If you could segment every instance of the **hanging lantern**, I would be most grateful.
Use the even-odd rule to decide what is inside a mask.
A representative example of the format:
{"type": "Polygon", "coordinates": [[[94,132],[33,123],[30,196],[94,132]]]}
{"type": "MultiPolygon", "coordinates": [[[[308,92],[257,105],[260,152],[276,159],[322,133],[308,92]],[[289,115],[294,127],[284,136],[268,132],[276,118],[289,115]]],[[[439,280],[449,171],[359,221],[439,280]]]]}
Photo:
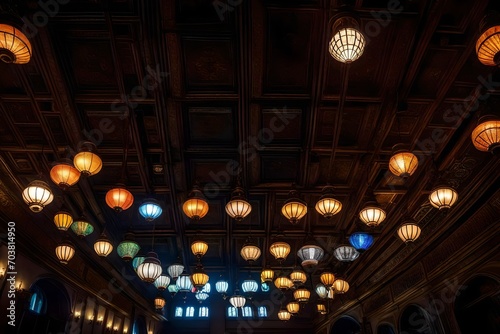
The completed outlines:
{"type": "Polygon", "coordinates": [[[278,313],[278,318],[283,321],[287,321],[291,318],[291,314],[285,309],[280,309],[280,311],[278,313]]]}
{"type": "Polygon", "coordinates": [[[322,299],[326,298],[328,294],[328,290],[327,289],[323,284],[320,283],[316,285],[315,290],[319,297],[322,299]]]}
{"type": "Polygon", "coordinates": [[[484,17],[481,23],[481,30],[482,32],[476,43],[476,53],[479,60],[483,64],[489,66],[500,66],[500,29],[499,18],[497,13],[492,12],[484,17]]]}
{"type": "Polygon", "coordinates": [[[207,275],[203,268],[203,267],[199,262],[196,267],[191,276],[191,281],[194,287],[195,287],[199,290],[201,290],[209,280],[209,275],[207,275]]]}
{"type": "Polygon", "coordinates": [[[316,245],[312,244],[307,244],[309,245],[302,246],[297,253],[298,257],[303,261],[301,263],[304,268],[311,268],[317,265],[319,261],[323,258],[324,252],[324,250],[320,247],[316,245]]]}
{"type": "Polygon", "coordinates": [[[150,222],[154,220],[159,217],[162,213],[162,209],[159,203],[159,202],[154,199],[147,199],[142,202],[142,203],[139,208],[139,213],[140,213],[142,217],[144,217],[147,222],[150,222]]]}
{"type": "Polygon", "coordinates": [[[197,240],[199,241],[194,241],[191,245],[191,249],[193,254],[197,257],[200,258],[205,255],[208,249],[208,245],[206,242],[197,240]]]}
{"type": "Polygon", "coordinates": [[[472,137],[472,141],[476,149],[486,152],[488,151],[494,154],[500,153],[500,118],[492,115],[485,115],[479,119],[479,124],[473,131],[471,137],[472,137]]]}
{"type": "Polygon", "coordinates": [[[332,30],[331,39],[329,43],[329,54],[336,60],[343,63],[350,63],[357,60],[363,53],[365,46],[365,39],[360,29],[358,20],[353,16],[348,14],[344,14],[333,23],[332,30]]]}
{"type": "Polygon", "coordinates": [[[246,302],[246,298],[240,295],[239,294],[239,290],[237,289],[236,288],[235,293],[229,300],[230,304],[234,307],[236,308],[240,308],[244,306],[246,302]]]}
{"type": "Polygon", "coordinates": [[[98,238],[94,244],[94,249],[98,256],[105,257],[109,255],[112,251],[113,250],[113,246],[111,242],[109,240],[103,232],[100,237],[98,238]]]}
{"type": "Polygon", "coordinates": [[[92,151],[95,151],[95,145],[90,142],[85,142],[80,152],[73,157],[73,163],[76,169],[80,171],[83,176],[91,176],[97,174],[101,170],[102,166],[102,161],[100,157],[92,151]]]}
{"type": "Polygon", "coordinates": [[[203,287],[200,292],[210,293],[211,291],[211,284],[207,282],[203,287]]]}
{"type": "Polygon", "coordinates": [[[250,214],[252,208],[249,202],[245,198],[243,188],[237,186],[232,194],[231,200],[226,204],[225,209],[227,214],[235,220],[240,221],[250,214]]]}
{"type": "Polygon", "coordinates": [[[134,201],[133,195],[121,185],[116,188],[114,188],[108,191],[105,197],[106,203],[108,206],[117,212],[122,212],[120,211],[126,210],[131,207],[134,201]]]}
{"type": "Polygon", "coordinates": [[[71,226],[71,228],[78,236],[83,237],[90,235],[93,231],[94,229],[92,225],[88,222],[87,222],[85,218],[80,218],[76,220],[75,220],[71,226]]]}
{"type": "Polygon", "coordinates": [[[252,243],[248,240],[247,241],[243,246],[240,252],[240,254],[244,260],[249,262],[251,263],[255,261],[259,258],[261,254],[261,250],[260,249],[256,244],[252,243]]]}
{"type": "Polygon", "coordinates": [[[193,286],[189,275],[184,271],[180,276],[179,274],[176,284],[180,292],[190,292],[193,288],[193,286]]]}
{"type": "Polygon", "coordinates": [[[421,230],[420,228],[414,220],[409,220],[405,222],[398,228],[397,233],[401,240],[406,243],[410,242],[414,242],[420,236],[421,230]]]}
{"type": "Polygon", "coordinates": [[[286,290],[290,288],[294,285],[293,283],[288,277],[284,276],[279,276],[279,277],[275,279],[274,283],[275,287],[282,290],[286,290]]]}
{"type": "Polygon", "coordinates": [[[284,261],[290,252],[291,247],[288,243],[281,241],[277,241],[279,242],[274,242],[270,247],[270,253],[274,256],[276,260],[281,261],[279,262],[284,261]]]}
{"type": "Polygon", "coordinates": [[[334,254],[337,260],[343,262],[351,262],[358,258],[359,257],[359,253],[355,248],[350,246],[343,245],[338,247],[334,250],[334,254]]]}
{"type": "Polygon", "coordinates": [[[326,306],[323,304],[319,303],[318,305],[317,303],[317,312],[323,315],[327,314],[326,306]]]}
{"type": "Polygon", "coordinates": [[[359,212],[359,218],[367,225],[371,227],[375,227],[379,225],[386,218],[386,214],[384,210],[379,207],[376,201],[372,201],[365,204],[364,208],[359,212]]]}
{"type": "Polygon", "coordinates": [[[50,204],[53,200],[53,194],[48,184],[44,182],[39,180],[35,180],[28,184],[28,185],[24,190],[22,194],[23,199],[32,211],[36,213],[41,212],[46,205],[50,204]]]}
{"type": "Polygon", "coordinates": [[[290,277],[290,278],[293,283],[298,285],[303,284],[307,281],[307,277],[305,272],[299,268],[297,267],[291,272],[290,277]]]}
{"type": "Polygon", "coordinates": [[[161,296],[157,296],[154,301],[155,308],[156,310],[160,310],[165,306],[166,302],[161,296]]]}
{"type": "Polygon", "coordinates": [[[455,203],[458,199],[458,194],[453,188],[445,186],[441,186],[432,190],[431,194],[429,196],[429,200],[431,205],[440,210],[447,209],[451,208],[455,203]]]}
{"type": "Polygon", "coordinates": [[[169,285],[167,289],[168,289],[169,293],[173,296],[171,297],[175,296],[175,295],[179,290],[178,286],[175,284],[173,283],[169,285]]]}
{"type": "Polygon", "coordinates": [[[293,225],[297,224],[299,220],[307,214],[307,206],[305,202],[301,200],[298,196],[298,192],[294,190],[289,192],[289,198],[284,204],[282,208],[282,213],[293,225]]]}
{"type": "Polygon", "coordinates": [[[395,175],[399,177],[406,178],[410,176],[414,173],[418,166],[418,159],[414,154],[407,150],[402,148],[402,144],[396,144],[393,149],[393,154],[389,161],[389,170],[395,175]]]}
{"type": "Polygon", "coordinates": [[[67,264],[73,257],[75,253],[75,250],[72,244],[68,242],[64,242],[62,243],[56,247],[55,252],[58,259],[62,264],[67,264]]]}
{"type": "Polygon", "coordinates": [[[135,257],[140,249],[139,243],[135,242],[135,237],[133,233],[127,232],[125,236],[124,240],[118,245],[117,250],[118,255],[125,261],[129,261],[135,257]]]}
{"type": "Polygon", "coordinates": [[[188,196],[188,200],[185,201],[183,205],[183,211],[186,215],[188,217],[193,220],[198,220],[202,218],[207,214],[209,209],[209,205],[203,197],[203,195],[198,186],[194,185],[192,192],[188,196]]]}
{"type": "Polygon", "coordinates": [[[328,288],[332,287],[335,281],[335,276],[333,273],[329,272],[324,272],[320,275],[320,279],[323,284],[326,288],[328,288]]]}
{"type": "Polygon", "coordinates": [[[31,57],[32,51],[32,47],[28,39],[24,33],[20,30],[9,24],[0,24],[0,60],[6,63],[21,64],[25,64],[29,62],[31,57]]]}
{"type": "Polygon", "coordinates": [[[335,290],[333,286],[332,287],[328,289],[327,298],[328,299],[334,299],[335,295],[335,290]]]}
{"type": "Polygon", "coordinates": [[[272,282],[274,277],[274,272],[272,269],[268,268],[264,269],[263,269],[261,273],[261,282],[272,282]]]}
{"type": "Polygon", "coordinates": [[[63,231],[67,231],[73,223],[73,218],[70,213],[69,213],[65,211],[60,211],[55,214],[53,221],[58,229],[58,230],[63,231]]]}
{"type": "Polygon", "coordinates": [[[287,309],[290,314],[297,314],[299,312],[300,308],[300,304],[298,302],[294,301],[287,303],[287,309]]]}
{"type": "Polygon", "coordinates": [[[362,252],[368,249],[372,245],[374,240],[372,235],[369,234],[364,232],[357,232],[352,234],[349,238],[350,243],[358,252],[362,252]]]}
{"type": "Polygon", "coordinates": [[[175,264],[170,265],[167,269],[168,274],[175,280],[182,274],[184,270],[184,266],[182,264],[178,263],[173,263],[175,264]]]}
{"type": "Polygon", "coordinates": [[[245,293],[253,293],[257,292],[258,288],[259,287],[257,282],[256,281],[251,279],[246,279],[248,280],[244,280],[242,284],[242,291],[245,293]]]}
{"type": "Polygon", "coordinates": [[[342,203],[333,197],[333,187],[328,186],[323,189],[323,194],[318,201],[315,206],[316,211],[321,214],[324,218],[329,219],[341,211],[342,207],[342,203]]]}
{"type": "Polygon", "coordinates": [[[57,164],[51,168],[50,175],[51,180],[58,186],[62,189],[65,190],[77,183],[80,177],[80,172],[69,162],[64,161],[57,164]]]}
{"type": "Polygon", "coordinates": [[[169,277],[165,275],[161,275],[154,281],[154,285],[158,290],[162,291],[166,289],[170,283],[170,277],[169,277]]]}
{"type": "Polygon", "coordinates": [[[200,301],[200,303],[205,300],[208,299],[209,295],[208,293],[202,292],[198,292],[195,294],[195,298],[200,301]]]}
{"type": "Polygon", "coordinates": [[[135,256],[132,261],[132,265],[135,271],[137,272],[137,267],[145,261],[145,257],[143,256],[135,256]]]}
{"type": "Polygon", "coordinates": [[[311,292],[305,288],[300,288],[296,290],[295,290],[293,294],[294,297],[297,302],[306,302],[309,300],[311,292]]]}
{"type": "Polygon", "coordinates": [[[140,264],[137,268],[137,273],[140,279],[148,283],[152,283],[160,276],[162,272],[161,263],[158,256],[155,252],[151,251],[147,255],[143,263],[140,264]]]}
{"type": "Polygon", "coordinates": [[[343,294],[347,292],[349,289],[349,285],[345,280],[341,279],[336,279],[333,286],[335,293],[339,294],[343,294]]]}
{"type": "Polygon", "coordinates": [[[218,282],[217,280],[215,287],[216,285],[216,290],[218,293],[225,294],[227,292],[228,288],[228,282],[223,280],[219,280],[218,282]]]}

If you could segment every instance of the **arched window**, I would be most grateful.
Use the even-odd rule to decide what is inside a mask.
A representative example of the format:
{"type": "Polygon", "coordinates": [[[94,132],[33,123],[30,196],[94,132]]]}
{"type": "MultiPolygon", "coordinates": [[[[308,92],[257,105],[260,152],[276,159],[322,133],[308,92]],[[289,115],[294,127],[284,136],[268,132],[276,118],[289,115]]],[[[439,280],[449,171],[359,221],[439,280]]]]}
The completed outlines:
{"type": "Polygon", "coordinates": [[[343,316],[334,323],[332,327],[330,332],[332,333],[339,334],[357,334],[361,333],[361,327],[359,323],[354,319],[350,317],[346,316],[343,316]]]}
{"type": "Polygon", "coordinates": [[[132,334],[146,334],[147,332],[147,328],[145,318],[142,316],[138,316],[135,320],[132,329],[132,334]]]}
{"type": "Polygon", "coordinates": [[[253,315],[252,308],[249,306],[244,306],[242,309],[242,316],[245,317],[252,317],[253,315]]]}
{"type": "Polygon", "coordinates": [[[207,307],[200,307],[199,310],[199,317],[208,317],[209,315],[209,308],[207,307]]]}
{"type": "Polygon", "coordinates": [[[177,307],[175,308],[175,312],[174,316],[177,317],[182,317],[183,315],[183,311],[182,307],[177,307]]]}
{"type": "Polygon", "coordinates": [[[194,307],[190,306],[186,308],[186,311],[185,316],[188,317],[194,317],[194,307]]]}
{"type": "Polygon", "coordinates": [[[407,334],[435,334],[436,332],[427,312],[419,306],[415,305],[409,305],[405,309],[401,315],[400,322],[400,332],[407,334]]]}
{"type": "Polygon", "coordinates": [[[34,287],[33,290],[29,305],[29,310],[35,313],[40,314],[44,313],[43,311],[46,303],[45,301],[45,297],[42,291],[42,290],[37,287],[34,287]]]}
{"type": "Polygon", "coordinates": [[[238,313],[237,308],[230,306],[227,309],[227,317],[237,317],[238,315],[238,313]]]}
{"type": "Polygon", "coordinates": [[[267,312],[267,308],[264,306],[259,306],[258,309],[258,316],[264,318],[268,316],[267,312]]]}
{"type": "Polygon", "coordinates": [[[377,329],[377,334],[395,334],[394,328],[390,325],[388,324],[381,324],[383,325],[379,325],[377,329]]]}

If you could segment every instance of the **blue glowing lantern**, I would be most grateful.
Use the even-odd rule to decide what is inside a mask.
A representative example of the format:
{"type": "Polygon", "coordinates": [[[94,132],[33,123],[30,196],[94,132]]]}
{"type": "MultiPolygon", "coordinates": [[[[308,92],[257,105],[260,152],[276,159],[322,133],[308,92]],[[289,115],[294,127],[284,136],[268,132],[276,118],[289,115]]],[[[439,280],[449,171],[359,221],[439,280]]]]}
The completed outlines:
{"type": "Polygon", "coordinates": [[[349,241],[352,246],[357,250],[360,252],[362,252],[370,248],[374,241],[374,240],[373,236],[367,233],[363,232],[356,232],[349,237],[349,241]]]}
{"type": "Polygon", "coordinates": [[[144,217],[146,221],[150,222],[159,217],[162,213],[162,209],[158,201],[157,201],[153,199],[147,199],[140,205],[139,209],[139,213],[144,217]]]}

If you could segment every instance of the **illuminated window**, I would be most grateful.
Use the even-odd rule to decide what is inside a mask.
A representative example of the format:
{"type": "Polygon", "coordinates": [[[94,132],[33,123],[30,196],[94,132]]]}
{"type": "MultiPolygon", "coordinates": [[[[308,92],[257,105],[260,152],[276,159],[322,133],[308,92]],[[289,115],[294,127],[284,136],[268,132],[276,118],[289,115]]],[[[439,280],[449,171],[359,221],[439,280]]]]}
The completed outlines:
{"type": "Polygon", "coordinates": [[[227,316],[230,317],[237,317],[238,315],[238,313],[237,308],[230,306],[229,308],[228,306],[227,312],[227,316]]]}
{"type": "Polygon", "coordinates": [[[252,317],[253,315],[252,308],[250,306],[246,306],[242,308],[242,313],[243,317],[252,317]]]}
{"type": "Polygon", "coordinates": [[[258,309],[258,316],[261,317],[265,317],[269,316],[267,314],[267,308],[264,306],[259,306],[258,309]]]}
{"type": "Polygon", "coordinates": [[[183,311],[182,307],[176,307],[175,310],[175,315],[173,316],[178,317],[182,317],[183,315],[183,311]]]}
{"type": "Polygon", "coordinates": [[[208,317],[209,315],[209,311],[208,307],[200,307],[199,310],[199,317],[208,317]]]}
{"type": "Polygon", "coordinates": [[[36,288],[37,291],[32,294],[30,301],[29,309],[33,312],[38,313],[36,314],[41,314],[44,303],[44,299],[45,299],[42,292],[37,289],[36,288]]]}
{"type": "Polygon", "coordinates": [[[185,316],[188,317],[194,317],[194,307],[190,306],[191,307],[187,307],[186,310],[185,316]]]}

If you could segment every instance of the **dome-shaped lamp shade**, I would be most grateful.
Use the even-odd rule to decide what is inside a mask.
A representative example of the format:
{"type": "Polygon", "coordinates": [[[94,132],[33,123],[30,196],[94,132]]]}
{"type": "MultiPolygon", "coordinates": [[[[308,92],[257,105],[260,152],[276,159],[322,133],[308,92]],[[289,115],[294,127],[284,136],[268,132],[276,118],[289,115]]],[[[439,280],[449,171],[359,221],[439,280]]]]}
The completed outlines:
{"type": "Polygon", "coordinates": [[[253,293],[257,292],[259,286],[257,282],[256,281],[251,279],[246,279],[248,280],[244,280],[241,286],[244,293],[253,293]]]}
{"type": "Polygon", "coordinates": [[[290,314],[297,314],[299,312],[300,308],[300,304],[298,302],[294,301],[287,303],[287,309],[290,314]]]}
{"type": "Polygon", "coordinates": [[[193,287],[190,276],[187,273],[183,272],[180,276],[179,274],[176,284],[179,289],[179,291],[184,292],[190,292],[193,288],[193,287]]]}
{"type": "Polygon", "coordinates": [[[416,156],[412,153],[408,151],[404,150],[399,150],[394,153],[391,157],[389,163],[389,169],[394,175],[405,178],[410,176],[414,173],[418,166],[418,160],[416,156]]]}
{"type": "Polygon", "coordinates": [[[132,266],[136,272],[139,265],[143,263],[145,261],[145,257],[143,256],[137,256],[133,258],[132,262],[132,266]]]}
{"type": "Polygon", "coordinates": [[[279,276],[279,277],[275,279],[274,283],[276,288],[283,290],[285,290],[291,288],[293,285],[293,283],[288,277],[284,276],[279,276]]]}
{"type": "Polygon", "coordinates": [[[67,264],[73,257],[75,253],[75,251],[74,247],[70,243],[64,242],[63,243],[57,246],[55,250],[56,255],[61,264],[67,264]]]}
{"type": "Polygon", "coordinates": [[[441,186],[432,190],[431,194],[429,196],[429,200],[431,205],[440,210],[444,209],[448,209],[452,207],[458,199],[458,194],[453,188],[445,186],[441,186]]]}
{"type": "Polygon", "coordinates": [[[385,220],[386,216],[386,214],[384,210],[379,207],[375,205],[367,205],[361,210],[359,214],[359,218],[367,225],[371,227],[375,227],[377,226],[385,220]]]}
{"type": "Polygon", "coordinates": [[[109,255],[112,251],[113,250],[113,246],[112,244],[106,236],[105,234],[101,234],[101,236],[96,241],[94,244],[94,249],[98,256],[105,257],[109,255]]]}
{"type": "Polygon", "coordinates": [[[41,212],[46,205],[50,204],[53,200],[53,194],[49,186],[44,182],[39,180],[35,180],[30,183],[24,190],[22,194],[23,199],[32,211],[36,213],[41,212]]]}
{"type": "Polygon", "coordinates": [[[293,294],[294,298],[297,302],[306,302],[309,300],[311,292],[305,288],[300,288],[296,290],[295,290],[293,294]]]}
{"type": "Polygon", "coordinates": [[[291,281],[295,284],[304,284],[307,280],[307,276],[304,271],[298,268],[296,268],[291,272],[290,277],[291,281]]]}
{"type": "Polygon", "coordinates": [[[338,247],[334,250],[334,255],[338,261],[345,262],[351,262],[355,260],[359,257],[359,253],[355,248],[350,246],[343,245],[338,247]]]}
{"type": "Polygon", "coordinates": [[[208,293],[204,292],[198,292],[195,294],[195,298],[200,301],[200,302],[205,300],[208,299],[209,295],[208,293]]]}
{"type": "Polygon", "coordinates": [[[200,263],[195,269],[192,274],[190,278],[193,285],[195,287],[199,290],[201,290],[209,280],[209,275],[207,275],[200,263]]]}
{"type": "Polygon", "coordinates": [[[299,220],[307,214],[307,207],[305,203],[297,197],[292,197],[285,202],[282,208],[282,213],[293,225],[297,224],[299,220]]]}
{"type": "Polygon", "coordinates": [[[129,261],[135,257],[140,249],[140,247],[138,243],[134,241],[135,237],[132,233],[127,233],[124,240],[118,245],[117,250],[118,255],[125,261],[129,261]]]}
{"type": "Polygon", "coordinates": [[[243,188],[239,187],[236,187],[232,194],[231,200],[226,204],[225,209],[227,214],[235,220],[240,221],[251,213],[252,208],[249,202],[245,200],[243,188]]]}
{"type": "Polygon", "coordinates": [[[118,187],[112,189],[107,192],[105,199],[108,206],[117,212],[122,212],[120,211],[126,210],[131,207],[134,201],[134,197],[129,191],[122,187],[118,187]]]}
{"type": "Polygon", "coordinates": [[[58,230],[63,231],[67,231],[73,223],[73,218],[70,213],[63,211],[59,211],[54,215],[54,219],[53,220],[58,230]]]}
{"type": "Polygon", "coordinates": [[[73,163],[76,169],[80,171],[83,176],[91,176],[97,174],[102,168],[102,161],[100,157],[96,154],[90,151],[82,151],[74,156],[73,163]]]}
{"type": "Polygon", "coordinates": [[[283,321],[287,321],[291,318],[291,314],[285,309],[281,309],[278,313],[278,316],[279,320],[283,321]]]}
{"type": "Polygon", "coordinates": [[[324,250],[320,247],[316,245],[306,245],[302,247],[301,247],[297,253],[298,257],[303,261],[301,263],[304,268],[311,268],[317,265],[319,261],[323,258],[324,252],[324,250]]]}
{"type": "Polygon", "coordinates": [[[326,307],[325,305],[320,303],[321,304],[317,304],[317,312],[323,315],[325,315],[327,312],[326,307]]]}
{"type": "Polygon", "coordinates": [[[30,43],[28,39],[22,31],[10,25],[6,24],[0,24],[0,60],[6,63],[25,64],[29,62],[31,57],[32,52],[32,48],[30,43]]]}
{"type": "Polygon", "coordinates": [[[476,149],[487,152],[489,151],[495,154],[500,153],[500,120],[498,117],[487,115],[482,117],[479,121],[479,125],[473,130],[471,137],[472,137],[472,141],[476,149]]]}
{"type": "Polygon", "coordinates": [[[198,240],[199,241],[194,241],[191,245],[191,249],[193,254],[198,257],[201,257],[205,255],[208,250],[208,245],[206,242],[198,240]]]}
{"type": "Polygon", "coordinates": [[[479,61],[483,64],[489,66],[500,66],[500,22],[499,18],[498,13],[494,12],[489,13],[491,14],[486,15],[483,19],[481,23],[481,34],[476,43],[476,53],[479,61]]]}
{"type": "Polygon", "coordinates": [[[217,280],[215,287],[216,285],[216,291],[219,293],[225,294],[227,292],[228,288],[228,282],[223,280],[219,280],[218,282],[217,280]]]}
{"type": "Polygon", "coordinates": [[[341,211],[342,207],[342,203],[338,200],[333,197],[333,188],[329,186],[326,186],[323,191],[323,194],[318,201],[315,206],[316,211],[321,214],[324,218],[329,219],[341,211]]]}
{"type": "Polygon", "coordinates": [[[334,23],[332,29],[332,36],[329,45],[329,54],[336,60],[343,63],[349,63],[355,61],[363,54],[365,46],[365,39],[359,27],[359,24],[356,19],[350,16],[345,16],[337,19],[334,23]]]}
{"type": "Polygon", "coordinates": [[[334,299],[335,295],[335,291],[334,287],[332,287],[328,289],[327,295],[327,299],[334,299]]]}
{"type": "Polygon", "coordinates": [[[140,264],[137,268],[137,273],[140,279],[147,283],[152,283],[161,275],[162,271],[160,260],[158,259],[158,255],[154,252],[149,252],[143,263],[140,264]]]}
{"type": "Polygon", "coordinates": [[[240,252],[240,254],[245,261],[252,262],[256,261],[260,256],[261,255],[261,251],[259,247],[255,244],[250,242],[246,242],[243,246],[240,252]]]}
{"type": "Polygon", "coordinates": [[[62,189],[65,190],[77,183],[80,177],[80,172],[74,167],[70,163],[61,162],[52,167],[50,173],[50,177],[52,181],[62,189]]]}
{"type": "Polygon", "coordinates": [[[328,294],[328,289],[322,284],[320,283],[316,285],[315,290],[319,297],[322,299],[326,298],[328,294]]]}
{"type": "Polygon", "coordinates": [[[420,235],[421,234],[421,230],[419,226],[413,221],[408,221],[404,223],[398,228],[397,233],[401,240],[406,243],[410,242],[414,242],[420,235]]]}
{"type": "Polygon", "coordinates": [[[274,272],[272,269],[268,268],[264,269],[263,269],[261,273],[261,281],[264,282],[272,282],[274,277],[274,272]]]}
{"type": "Polygon", "coordinates": [[[280,261],[284,261],[290,252],[291,247],[288,243],[279,241],[272,244],[271,245],[269,251],[274,256],[276,260],[280,261]]]}
{"type": "Polygon", "coordinates": [[[168,292],[172,294],[173,297],[179,290],[178,286],[174,283],[173,283],[169,285],[167,289],[168,289],[168,292]]]}
{"type": "Polygon", "coordinates": [[[162,209],[160,205],[156,200],[152,199],[147,199],[140,205],[139,209],[139,213],[140,213],[142,217],[144,217],[146,221],[150,222],[154,220],[159,217],[162,213],[162,209]]]}
{"type": "Polygon", "coordinates": [[[335,291],[335,293],[339,294],[343,294],[347,292],[349,289],[349,283],[342,279],[338,279],[336,280],[335,281],[333,287],[335,291]]]}
{"type": "Polygon", "coordinates": [[[182,264],[178,263],[173,263],[175,264],[170,265],[167,269],[168,274],[175,280],[182,274],[184,270],[184,266],[182,264]]]}
{"type": "Polygon", "coordinates": [[[333,273],[329,272],[324,272],[320,275],[320,279],[323,285],[327,288],[328,288],[332,287],[335,281],[335,276],[333,273]]]}
{"type": "Polygon", "coordinates": [[[156,310],[160,310],[165,306],[166,302],[162,297],[158,296],[157,296],[154,301],[155,308],[156,310]]]}
{"type": "Polygon", "coordinates": [[[78,218],[80,219],[75,220],[71,226],[72,231],[80,237],[85,237],[91,234],[94,230],[93,226],[83,218],[78,218]]]}
{"type": "Polygon", "coordinates": [[[193,220],[198,220],[204,217],[208,213],[209,207],[208,203],[205,200],[201,191],[200,191],[196,185],[188,196],[188,200],[185,201],[183,205],[183,211],[187,217],[193,220]]]}
{"type": "Polygon", "coordinates": [[[358,252],[362,252],[368,249],[372,245],[374,240],[373,236],[367,233],[361,232],[357,232],[352,234],[349,238],[350,243],[358,252]]]}
{"type": "Polygon", "coordinates": [[[232,306],[236,308],[240,308],[244,306],[246,302],[246,301],[245,297],[242,296],[235,293],[236,294],[231,297],[230,297],[229,301],[232,306]]]}
{"type": "Polygon", "coordinates": [[[170,283],[170,277],[169,277],[165,275],[161,275],[154,281],[154,285],[158,290],[162,291],[166,289],[170,283]]]}

